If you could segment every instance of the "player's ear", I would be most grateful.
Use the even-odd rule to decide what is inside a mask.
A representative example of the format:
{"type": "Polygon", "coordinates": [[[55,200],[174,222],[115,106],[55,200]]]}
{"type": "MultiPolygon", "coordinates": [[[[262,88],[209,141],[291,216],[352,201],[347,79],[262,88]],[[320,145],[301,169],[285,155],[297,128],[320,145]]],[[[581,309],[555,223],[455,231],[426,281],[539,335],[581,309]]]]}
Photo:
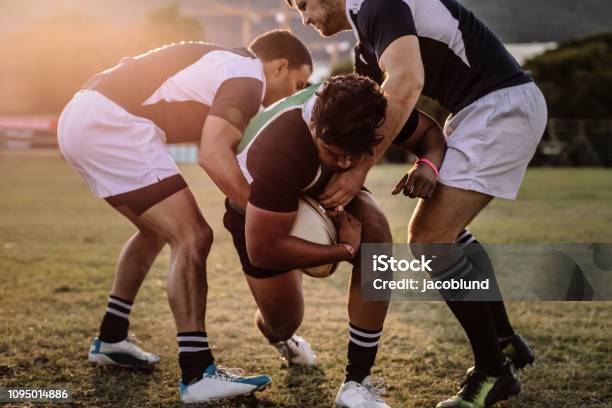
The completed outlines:
{"type": "Polygon", "coordinates": [[[277,59],[274,61],[275,65],[275,73],[279,76],[289,71],[289,62],[288,60],[284,58],[279,58],[281,59],[277,59]]]}

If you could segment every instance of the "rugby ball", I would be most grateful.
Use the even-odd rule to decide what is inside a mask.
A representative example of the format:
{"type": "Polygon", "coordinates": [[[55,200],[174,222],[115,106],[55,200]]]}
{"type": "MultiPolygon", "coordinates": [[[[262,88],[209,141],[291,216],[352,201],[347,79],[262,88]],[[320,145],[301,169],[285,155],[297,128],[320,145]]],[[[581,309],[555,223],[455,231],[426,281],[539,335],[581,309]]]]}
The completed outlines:
{"type": "MultiPolygon", "coordinates": [[[[335,245],[338,241],[338,235],[335,225],[330,217],[325,213],[325,209],[315,200],[307,196],[302,196],[299,201],[299,205],[296,218],[290,233],[290,235],[315,243],[325,245],[335,245]]],[[[304,273],[315,278],[322,278],[327,277],[334,273],[339,263],[331,264],[302,269],[304,273]]]]}

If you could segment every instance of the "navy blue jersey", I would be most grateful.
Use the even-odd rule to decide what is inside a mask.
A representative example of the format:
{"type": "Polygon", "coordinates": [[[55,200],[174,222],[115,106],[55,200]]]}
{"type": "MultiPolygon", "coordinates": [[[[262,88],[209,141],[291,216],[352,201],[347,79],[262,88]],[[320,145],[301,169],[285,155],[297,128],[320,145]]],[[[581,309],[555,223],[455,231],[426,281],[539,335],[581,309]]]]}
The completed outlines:
{"type": "Polygon", "coordinates": [[[534,81],[530,75],[524,71],[495,35],[467,9],[455,0],[347,0],[347,11],[356,37],[362,44],[362,52],[369,53],[379,59],[388,45],[398,38],[409,35],[414,35],[418,37],[421,55],[425,71],[425,81],[422,94],[437,100],[452,113],[456,113],[477,99],[493,91],[534,81]]]}

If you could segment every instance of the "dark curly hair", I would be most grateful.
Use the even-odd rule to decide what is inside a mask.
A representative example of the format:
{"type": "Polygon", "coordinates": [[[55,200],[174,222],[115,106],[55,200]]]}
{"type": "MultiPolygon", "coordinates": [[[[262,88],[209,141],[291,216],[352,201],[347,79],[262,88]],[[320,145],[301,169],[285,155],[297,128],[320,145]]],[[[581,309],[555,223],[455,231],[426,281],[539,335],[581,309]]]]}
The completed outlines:
{"type": "Polygon", "coordinates": [[[378,84],[366,77],[354,74],[331,77],[317,94],[318,98],[313,108],[311,123],[316,137],[320,137],[327,145],[334,145],[355,154],[373,154],[373,147],[379,144],[384,138],[375,131],[384,123],[386,116],[387,100],[378,84]]]}

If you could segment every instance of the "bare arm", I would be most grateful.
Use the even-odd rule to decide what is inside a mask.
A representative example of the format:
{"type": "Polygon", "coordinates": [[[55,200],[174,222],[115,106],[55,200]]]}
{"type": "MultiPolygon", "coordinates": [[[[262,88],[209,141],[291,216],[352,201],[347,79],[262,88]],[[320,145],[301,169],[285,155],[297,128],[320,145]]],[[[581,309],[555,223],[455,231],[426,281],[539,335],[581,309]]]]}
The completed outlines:
{"type": "MultiPolygon", "coordinates": [[[[440,169],[446,152],[446,143],[442,130],[435,120],[422,112],[418,111],[419,119],[417,127],[411,136],[404,142],[397,146],[416,154],[419,159],[426,159],[438,170],[440,169]]],[[[392,194],[397,194],[402,191],[407,196],[414,198],[422,198],[427,199],[433,194],[438,178],[436,172],[427,164],[417,162],[400,181],[393,190],[392,194]]]]}
{"type": "Polygon", "coordinates": [[[329,184],[324,193],[319,197],[321,204],[328,208],[332,208],[341,205],[346,205],[361,188],[369,171],[383,155],[401,129],[413,110],[421,93],[424,82],[424,71],[417,37],[413,35],[409,35],[396,38],[384,51],[379,62],[381,67],[386,73],[387,77],[382,87],[388,97],[387,118],[378,131],[384,138],[382,142],[374,148],[374,154],[361,162],[357,167],[336,177],[333,182],[329,184]]]}
{"type": "Polygon", "coordinates": [[[236,149],[241,139],[242,135],[239,129],[226,120],[220,117],[209,115],[205,122],[202,133],[198,162],[224,194],[242,208],[246,208],[246,204],[249,196],[249,186],[241,171],[236,158],[236,149]]]}
{"type": "Polygon", "coordinates": [[[425,158],[432,162],[439,169],[445,156],[446,146],[446,142],[442,130],[436,121],[424,112],[418,111],[419,117],[418,125],[412,136],[402,143],[397,146],[416,155],[420,158],[425,158]]]}
{"type": "MultiPolygon", "coordinates": [[[[283,213],[265,210],[248,203],[246,209],[246,225],[245,230],[247,250],[249,258],[254,265],[261,268],[278,269],[298,269],[322,265],[351,259],[351,255],[346,248],[339,245],[321,245],[309,242],[289,235],[292,226],[295,220],[297,212],[283,213]]],[[[347,213],[343,212],[339,217],[339,226],[346,239],[351,240],[350,244],[356,251],[359,246],[361,228],[359,222],[347,213]]]]}
{"type": "Polygon", "coordinates": [[[384,72],[386,72],[387,78],[381,87],[388,98],[387,117],[385,122],[378,131],[384,138],[383,142],[374,149],[374,155],[368,164],[370,168],[379,160],[391,144],[409,117],[415,107],[424,85],[424,71],[417,36],[404,36],[395,40],[386,48],[381,57],[379,63],[384,72]]]}

